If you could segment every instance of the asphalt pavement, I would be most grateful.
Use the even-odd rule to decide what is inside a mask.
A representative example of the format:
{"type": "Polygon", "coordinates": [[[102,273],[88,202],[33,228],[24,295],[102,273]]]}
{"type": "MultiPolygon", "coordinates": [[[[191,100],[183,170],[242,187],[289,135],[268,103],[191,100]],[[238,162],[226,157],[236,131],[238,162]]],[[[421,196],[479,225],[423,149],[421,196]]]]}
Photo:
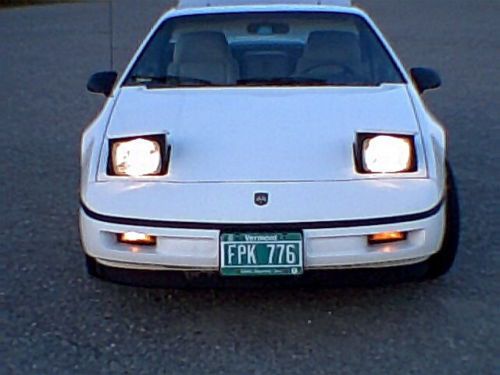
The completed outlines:
{"type": "MultiPolygon", "coordinates": [[[[82,129],[97,113],[104,100],[85,91],[87,76],[96,71],[110,69],[107,3],[81,3],[0,10],[0,374],[433,374],[500,374],[499,307],[500,149],[500,0],[363,0],[356,3],[370,12],[408,66],[431,66],[440,71],[444,82],[443,88],[424,96],[430,108],[449,130],[450,157],[458,179],[462,208],[462,240],[456,265],[448,275],[436,281],[371,287],[367,286],[319,289],[167,290],[132,288],[102,282],[85,275],[77,225],[79,166],[79,140],[82,129]]],[[[115,66],[121,70],[156,17],[169,5],[169,1],[151,0],[115,0],[115,66]]]]}

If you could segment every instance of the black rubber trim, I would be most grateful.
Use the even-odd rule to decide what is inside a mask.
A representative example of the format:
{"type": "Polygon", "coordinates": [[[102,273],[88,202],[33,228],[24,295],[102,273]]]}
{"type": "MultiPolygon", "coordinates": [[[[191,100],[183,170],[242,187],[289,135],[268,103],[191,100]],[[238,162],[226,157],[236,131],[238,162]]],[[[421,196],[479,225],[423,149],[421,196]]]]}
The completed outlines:
{"type": "Polygon", "coordinates": [[[83,210],[90,218],[107,223],[135,226],[166,228],[200,229],[207,230],[234,231],[254,231],[258,232],[281,231],[294,231],[310,229],[344,228],[381,225],[415,221],[424,219],[433,216],[438,213],[443,204],[443,199],[432,208],[426,211],[412,214],[369,219],[339,220],[331,221],[309,222],[283,223],[261,223],[257,224],[241,223],[208,223],[186,222],[126,218],[103,215],[92,211],[81,201],[81,206],[83,210]]]}

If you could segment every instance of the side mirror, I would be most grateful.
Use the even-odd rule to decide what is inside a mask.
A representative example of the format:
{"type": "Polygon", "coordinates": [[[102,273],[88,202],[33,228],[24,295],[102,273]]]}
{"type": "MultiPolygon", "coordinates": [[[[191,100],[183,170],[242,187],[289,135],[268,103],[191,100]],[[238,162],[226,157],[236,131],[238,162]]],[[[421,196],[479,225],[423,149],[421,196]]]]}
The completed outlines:
{"type": "Polygon", "coordinates": [[[422,93],[427,90],[437,88],[441,86],[441,78],[437,72],[429,68],[417,67],[410,70],[411,75],[417,87],[419,92],[422,93]]]}
{"type": "Polygon", "coordinates": [[[90,78],[87,84],[87,90],[91,92],[96,93],[102,94],[106,96],[110,95],[117,79],[117,73],[113,71],[109,71],[105,72],[101,72],[93,74],[90,78]]]}

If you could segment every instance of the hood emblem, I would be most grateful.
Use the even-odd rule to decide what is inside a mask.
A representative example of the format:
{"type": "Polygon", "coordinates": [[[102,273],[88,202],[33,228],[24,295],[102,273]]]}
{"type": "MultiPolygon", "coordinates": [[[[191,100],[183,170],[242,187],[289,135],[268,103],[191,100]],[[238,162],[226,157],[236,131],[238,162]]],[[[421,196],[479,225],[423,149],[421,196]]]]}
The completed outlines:
{"type": "Polygon", "coordinates": [[[259,192],[254,194],[254,203],[259,206],[264,206],[268,204],[269,200],[269,193],[259,192]]]}

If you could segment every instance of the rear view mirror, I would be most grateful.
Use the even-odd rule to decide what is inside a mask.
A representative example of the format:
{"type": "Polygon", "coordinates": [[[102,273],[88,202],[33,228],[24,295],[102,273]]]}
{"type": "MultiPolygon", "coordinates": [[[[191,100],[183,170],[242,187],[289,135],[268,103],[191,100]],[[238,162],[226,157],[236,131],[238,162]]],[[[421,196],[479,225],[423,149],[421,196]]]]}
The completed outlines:
{"type": "Polygon", "coordinates": [[[108,97],[111,93],[115,84],[117,77],[117,73],[113,71],[107,71],[105,72],[101,72],[93,74],[90,78],[87,84],[87,88],[90,92],[102,94],[108,97]]]}
{"type": "Polygon", "coordinates": [[[419,92],[422,93],[427,90],[437,88],[441,86],[441,79],[438,73],[432,69],[420,67],[417,67],[410,70],[411,75],[417,87],[419,92]]]}

